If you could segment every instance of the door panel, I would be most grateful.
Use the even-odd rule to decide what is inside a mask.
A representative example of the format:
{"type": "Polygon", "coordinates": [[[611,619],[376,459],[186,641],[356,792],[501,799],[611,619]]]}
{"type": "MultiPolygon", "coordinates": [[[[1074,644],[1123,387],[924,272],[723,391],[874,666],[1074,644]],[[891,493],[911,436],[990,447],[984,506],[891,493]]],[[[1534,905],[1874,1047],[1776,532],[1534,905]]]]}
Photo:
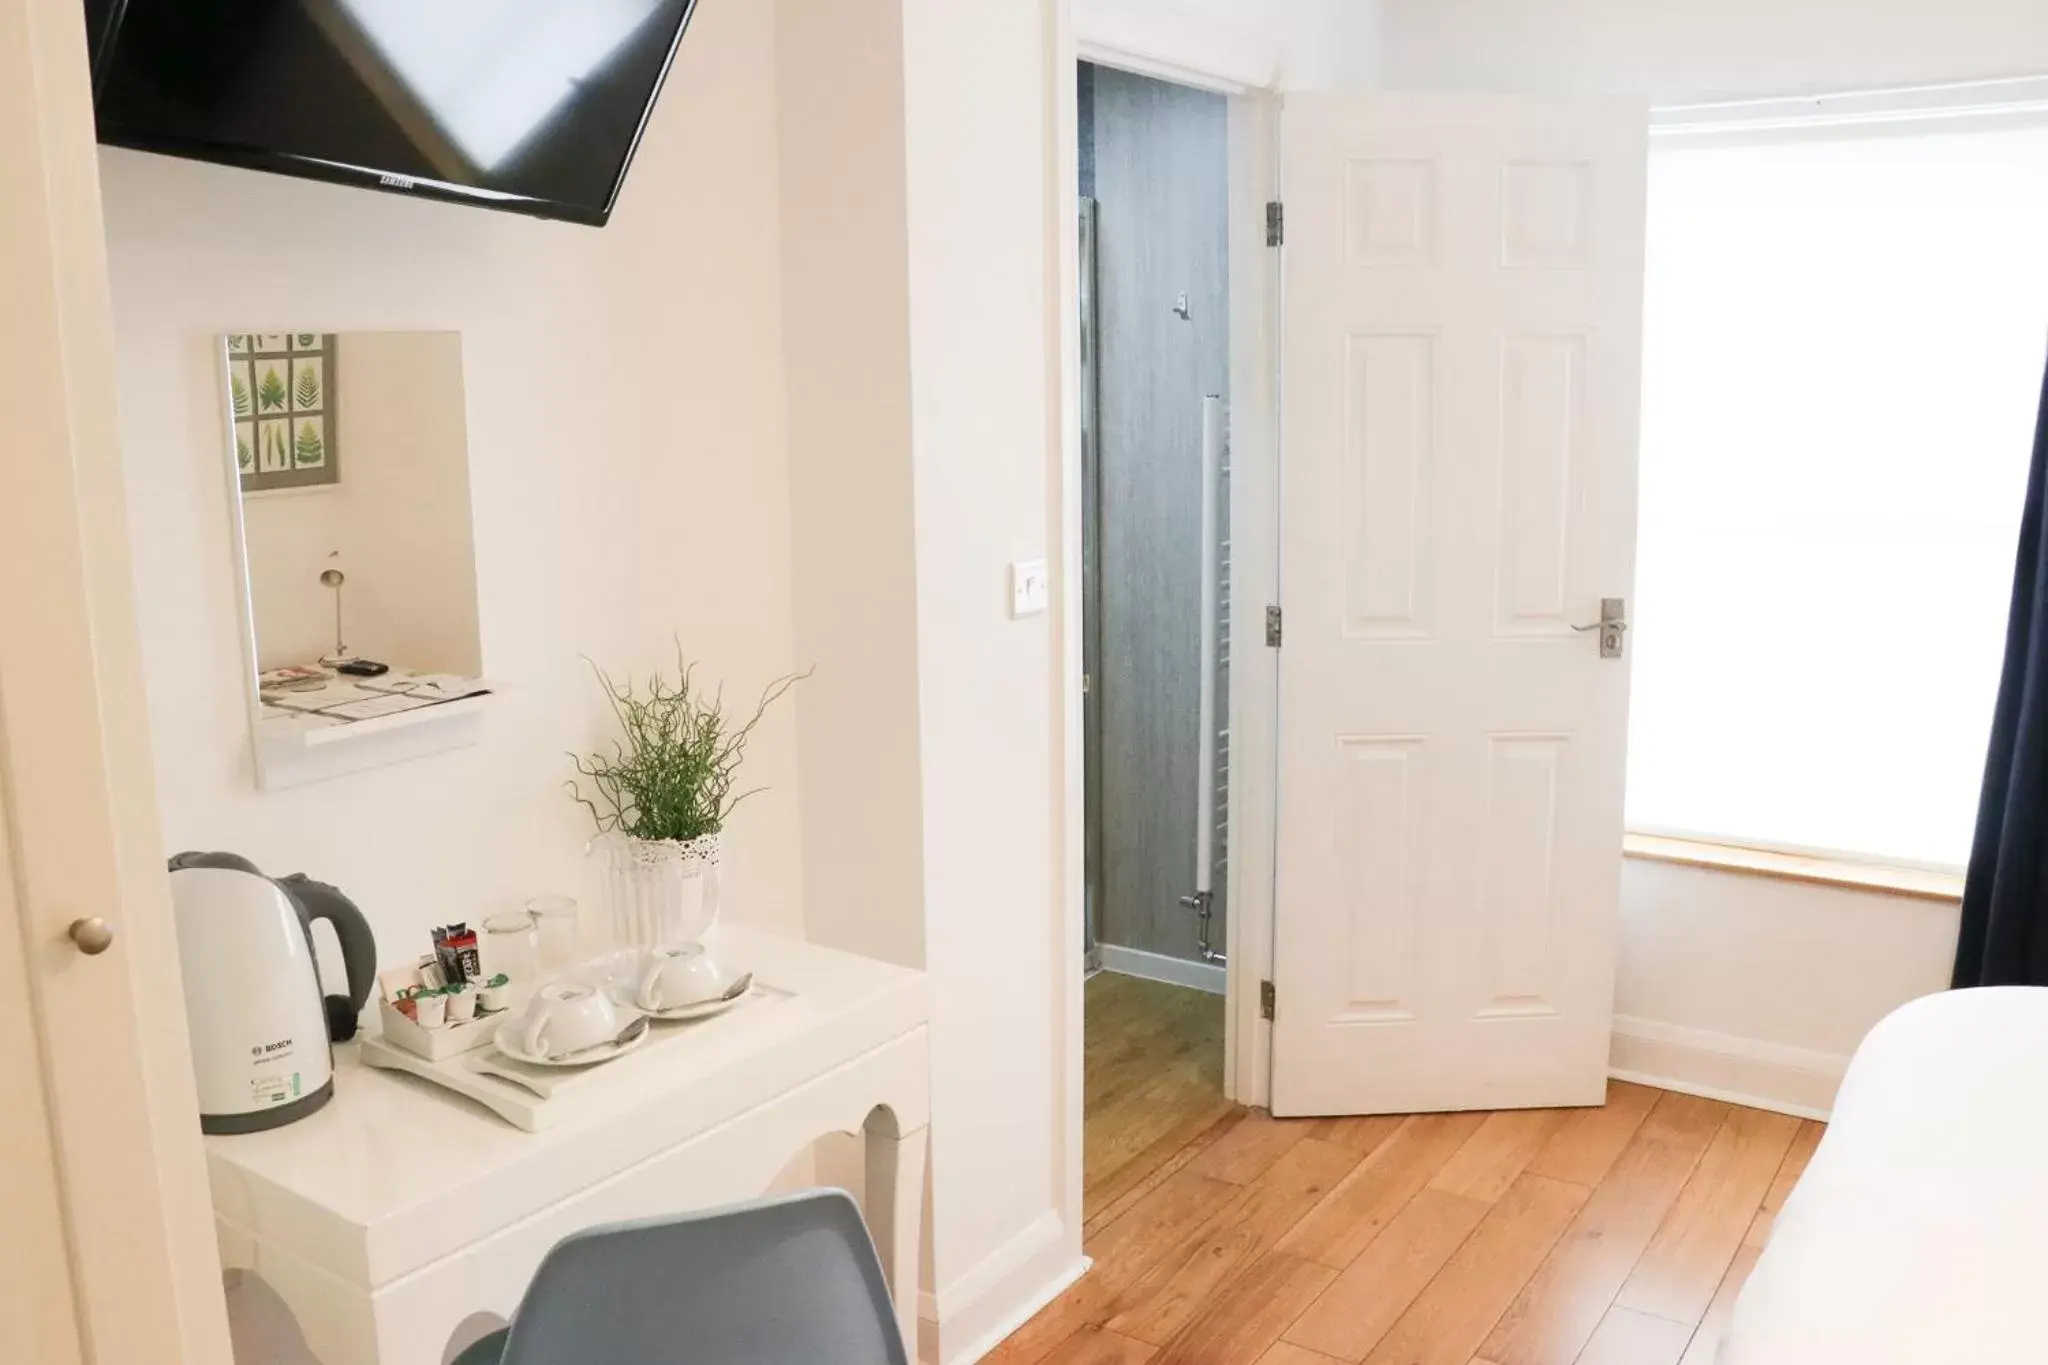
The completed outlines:
{"type": "Polygon", "coordinates": [[[1345,565],[1344,631],[1347,638],[1424,638],[1430,634],[1434,591],[1431,542],[1435,527],[1428,514],[1436,465],[1434,449],[1435,339],[1428,335],[1353,334],[1347,337],[1346,424],[1342,449],[1342,549],[1345,565]]]}
{"type": "Polygon", "coordinates": [[[1573,528],[1570,507],[1571,491],[1585,480],[1576,436],[1582,419],[1580,378],[1584,363],[1584,340],[1577,336],[1511,336],[1503,344],[1502,385],[1503,403],[1500,518],[1501,571],[1498,576],[1496,635],[1553,634],[1567,622],[1573,528]]]}
{"type": "MultiPolygon", "coordinates": [[[[52,1141],[35,1015],[30,1006],[31,979],[23,948],[8,841],[0,836],[0,1096],[0,1173],[4,1173],[6,1233],[0,1236],[0,1314],[14,1358],[43,1365],[80,1365],[85,1359],[72,1287],[57,1157],[52,1141]]],[[[0,831],[5,829],[5,792],[0,789],[0,831]]]]}
{"type": "Polygon", "coordinates": [[[1600,658],[1594,622],[1602,599],[1631,593],[1646,144],[1644,108],[1620,100],[1570,103],[1483,97],[1299,96],[1284,108],[1283,601],[1273,1107],[1278,1114],[1413,1111],[1601,1102],[1611,1020],[1629,662],[1600,658]]]}
{"type": "Polygon", "coordinates": [[[1422,853],[1419,799],[1427,783],[1428,753],[1421,737],[1350,737],[1339,739],[1344,778],[1338,833],[1345,881],[1340,905],[1348,974],[1342,1018],[1349,1022],[1412,1020],[1421,993],[1414,926],[1420,908],[1422,853]]]}

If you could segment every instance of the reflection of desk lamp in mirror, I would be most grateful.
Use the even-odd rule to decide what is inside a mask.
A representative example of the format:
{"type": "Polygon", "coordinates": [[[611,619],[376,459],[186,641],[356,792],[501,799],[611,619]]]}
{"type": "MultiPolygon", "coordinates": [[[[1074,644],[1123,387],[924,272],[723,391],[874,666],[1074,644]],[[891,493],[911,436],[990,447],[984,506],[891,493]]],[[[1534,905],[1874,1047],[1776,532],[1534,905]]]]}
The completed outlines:
{"type": "Polygon", "coordinates": [[[351,657],[344,641],[342,621],[342,588],[347,580],[345,574],[337,568],[327,568],[319,576],[319,582],[333,590],[335,609],[335,645],[332,653],[321,657],[318,662],[342,675],[364,677],[376,677],[388,672],[388,665],[370,660],[351,657]]]}

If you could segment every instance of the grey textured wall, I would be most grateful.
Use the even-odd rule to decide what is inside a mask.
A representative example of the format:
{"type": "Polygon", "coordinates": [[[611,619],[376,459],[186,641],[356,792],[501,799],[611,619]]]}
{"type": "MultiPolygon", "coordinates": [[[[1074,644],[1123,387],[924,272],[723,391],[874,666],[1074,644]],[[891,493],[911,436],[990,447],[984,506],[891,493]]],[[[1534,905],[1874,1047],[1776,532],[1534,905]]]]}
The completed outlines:
{"type": "MultiPolygon", "coordinates": [[[[1083,163],[1098,205],[1100,542],[1101,708],[1103,943],[1193,959],[1197,956],[1195,917],[1177,902],[1194,887],[1199,629],[1201,413],[1204,394],[1227,395],[1227,103],[1224,98],[1101,67],[1088,72],[1083,163]],[[1184,292],[1190,317],[1177,317],[1173,306],[1184,292]]],[[[1212,943],[1223,944],[1223,920],[1218,915],[1212,943]]]]}

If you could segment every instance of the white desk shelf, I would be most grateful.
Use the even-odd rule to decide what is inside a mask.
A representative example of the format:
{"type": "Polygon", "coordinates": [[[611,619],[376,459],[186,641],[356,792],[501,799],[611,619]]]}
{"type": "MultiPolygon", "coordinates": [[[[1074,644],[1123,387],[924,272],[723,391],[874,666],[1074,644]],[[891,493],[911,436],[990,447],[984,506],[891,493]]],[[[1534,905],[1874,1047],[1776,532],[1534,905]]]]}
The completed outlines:
{"type": "Polygon", "coordinates": [[[265,1133],[207,1138],[209,1169],[224,1266],[257,1273],[285,1300],[322,1365],[436,1365],[461,1322],[479,1311],[509,1317],[542,1257],[562,1236],[597,1223],[701,1208],[758,1195],[812,1141],[832,1132],[866,1139],[866,1209],[908,1342],[914,1342],[929,1086],[925,986],[920,973],[790,940],[727,927],[713,939],[721,958],[777,992],[772,1008],[740,1008],[649,1044],[593,1073],[567,1113],[541,1132],[523,1132],[468,1100],[412,1076],[363,1067],[353,1046],[336,1048],[336,1098],[309,1118],[265,1133]]]}

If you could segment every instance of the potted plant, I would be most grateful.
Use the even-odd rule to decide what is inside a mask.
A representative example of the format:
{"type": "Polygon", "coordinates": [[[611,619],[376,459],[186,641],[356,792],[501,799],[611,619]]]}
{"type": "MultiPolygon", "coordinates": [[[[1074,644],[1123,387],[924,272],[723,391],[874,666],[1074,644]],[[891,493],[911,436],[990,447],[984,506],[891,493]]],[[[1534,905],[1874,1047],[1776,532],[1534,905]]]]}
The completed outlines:
{"type": "Polygon", "coordinates": [[[736,790],[736,778],[749,740],[768,709],[809,672],[778,677],[765,688],[750,716],[738,722],[723,709],[722,689],[704,692],[678,646],[675,676],[658,670],[637,688],[630,677],[621,682],[591,664],[620,732],[608,749],[571,757],[580,778],[567,784],[574,797],[590,811],[598,833],[589,850],[604,861],[604,889],[615,947],[632,950],[699,941],[717,919],[723,829],[735,809],[757,789],[736,790]]]}

